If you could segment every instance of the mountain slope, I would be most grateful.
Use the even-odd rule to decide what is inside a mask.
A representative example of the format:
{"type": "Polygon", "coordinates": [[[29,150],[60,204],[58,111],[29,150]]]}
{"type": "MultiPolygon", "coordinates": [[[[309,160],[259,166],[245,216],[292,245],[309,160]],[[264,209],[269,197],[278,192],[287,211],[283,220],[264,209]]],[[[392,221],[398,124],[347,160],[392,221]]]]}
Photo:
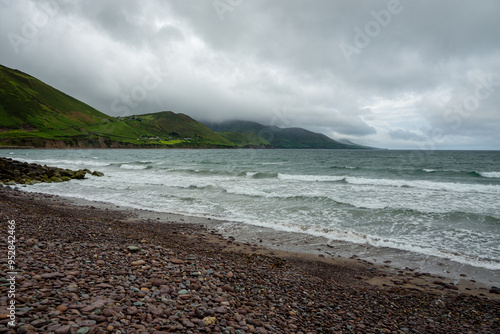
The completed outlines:
{"type": "Polygon", "coordinates": [[[119,119],[109,116],[21,71],[11,69],[0,65],[0,146],[69,147],[234,147],[233,143],[186,115],[167,112],[128,117],[119,119]]]}
{"type": "Polygon", "coordinates": [[[373,147],[369,146],[362,145],[354,143],[353,142],[349,140],[344,138],[345,139],[337,139],[337,141],[343,144],[350,145],[355,145],[360,147],[361,148],[367,149],[380,150],[380,148],[373,147]]]}
{"type": "Polygon", "coordinates": [[[23,72],[0,65],[0,147],[21,146],[56,148],[230,148],[311,148],[342,149],[363,148],[352,143],[342,144],[324,135],[299,128],[291,128],[283,129],[252,122],[236,121],[205,125],[184,114],[177,114],[170,111],[116,118],[109,116],[23,72]]]}
{"type": "Polygon", "coordinates": [[[104,135],[111,132],[118,141],[121,131],[117,131],[117,126],[124,126],[123,136],[136,138],[149,144],[172,147],[234,147],[234,144],[218,134],[214,132],[206,126],[193,119],[187,115],[181,113],[177,114],[169,111],[132,116],[121,118],[117,122],[104,127],[99,127],[91,128],[98,133],[104,135]],[[134,136],[130,136],[129,131],[133,131],[134,136]]]}
{"type": "Polygon", "coordinates": [[[0,127],[13,129],[48,130],[63,128],[76,128],[92,124],[111,122],[112,118],[77,100],[68,95],[61,92],[29,75],[17,70],[13,70],[0,65],[0,127]]]}
{"type": "MultiPolygon", "coordinates": [[[[331,149],[357,149],[362,147],[355,144],[346,144],[340,143],[330,138],[323,134],[313,132],[300,128],[280,128],[273,126],[266,126],[258,123],[246,121],[228,121],[220,123],[205,123],[209,128],[227,138],[233,133],[239,133],[248,134],[258,138],[264,143],[268,142],[268,146],[275,148],[296,148],[331,149]]],[[[247,143],[245,142],[236,142],[232,136],[234,143],[244,147],[247,143]]]]}

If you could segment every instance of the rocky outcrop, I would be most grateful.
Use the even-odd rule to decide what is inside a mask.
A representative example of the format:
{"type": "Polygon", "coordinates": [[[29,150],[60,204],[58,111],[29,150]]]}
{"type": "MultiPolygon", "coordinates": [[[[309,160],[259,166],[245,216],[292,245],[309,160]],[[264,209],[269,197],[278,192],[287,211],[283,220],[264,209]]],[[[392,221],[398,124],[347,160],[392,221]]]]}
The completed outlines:
{"type": "Polygon", "coordinates": [[[56,182],[61,182],[68,181],[72,179],[84,179],[87,173],[96,176],[103,176],[103,173],[96,171],[92,172],[87,169],[81,169],[76,171],[54,167],[43,166],[38,164],[22,162],[7,158],[0,157],[0,184],[6,185],[27,184],[31,185],[36,183],[45,182],[49,183],[56,182]]]}

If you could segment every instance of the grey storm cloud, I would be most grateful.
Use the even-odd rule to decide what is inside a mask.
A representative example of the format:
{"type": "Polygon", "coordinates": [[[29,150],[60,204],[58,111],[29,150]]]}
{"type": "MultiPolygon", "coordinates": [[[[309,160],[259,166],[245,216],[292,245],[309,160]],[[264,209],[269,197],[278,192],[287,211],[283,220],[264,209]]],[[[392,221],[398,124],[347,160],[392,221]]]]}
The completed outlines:
{"type": "Polygon", "coordinates": [[[427,137],[418,134],[414,132],[408,130],[396,129],[398,130],[391,131],[389,134],[392,139],[397,139],[413,141],[425,141],[427,137]]]}
{"type": "Polygon", "coordinates": [[[500,2],[493,0],[474,2],[466,1],[394,0],[362,2],[330,0],[251,0],[178,0],[162,1],[114,0],[106,1],[84,0],[0,0],[0,63],[26,72],[110,115],[116,116],[169,110],[185,113],[199,120],[221,121],[231,119],[241,119],[282,126],[298,126],[367,145],[391,148],[470,148],[499,149],[500,106],[500,2]]]}

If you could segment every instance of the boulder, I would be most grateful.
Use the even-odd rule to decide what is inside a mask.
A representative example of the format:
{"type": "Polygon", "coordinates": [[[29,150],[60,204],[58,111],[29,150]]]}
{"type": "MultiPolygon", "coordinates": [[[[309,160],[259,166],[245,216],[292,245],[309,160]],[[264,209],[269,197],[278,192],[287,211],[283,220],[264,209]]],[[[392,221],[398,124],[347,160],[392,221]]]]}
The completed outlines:
{"type": "Polygon", "coordinates": [[[36,183],[43,182],[49,183],[70,181],[72,179],[84,179],[87,173],[96,176],[102,176],[105,175],[101,172],[96,171],[92,172],[87,169],[83,169],[75,171],[53,167],[41,166],[42,165],[24,163],[7,158],[0,157],[0,185],[12,185],[21,184],[32,185],[36,183]]]}

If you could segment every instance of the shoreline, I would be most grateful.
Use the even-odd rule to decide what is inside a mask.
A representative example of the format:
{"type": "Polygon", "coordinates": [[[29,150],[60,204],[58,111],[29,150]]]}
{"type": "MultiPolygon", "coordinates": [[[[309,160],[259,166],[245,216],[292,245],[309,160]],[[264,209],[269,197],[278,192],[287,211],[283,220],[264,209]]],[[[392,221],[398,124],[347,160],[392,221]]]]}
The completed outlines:
{"type": "MultiPolygon", "coordinates": [[[[346,239],[350,241],[332,241],[328,239],[329,235],[319,230],[313,230],[303,233],[300,229],[300,224],[295,224],[294,229],[283,226],[266,226],[266,221],[257,219],[246,221],[233,217],[234,221],[225,221],[224,217],[206,216],[199,214],[199,219],[205,226],[217,225],[218,231],[227,237],[232,236],[240,242],[255,243],[265,247],[298,253],[310,253],[327,257],[354,257],[369,263],[387,265],[393,268],[410,268],[414,271],[445,277],[455,283],[472,280],[483,284],[488,287],[500,287],[500,269],[488,269],[498,267],[498,262],[478,261],[460,252],[456,253],[442,252],[436,256],[430,250],[423,247],[412,249],[407,245],[398,243],[392,246],[390,242],[378,242],[381,240],[367,240],[364,235],[345,236],[340,233],[335,236],[341,239],[346,239]],[[208,217],[212,218],[208,223],[208,217]],[[319,247],[311,247],[315,244],[319,247]]],[[[124,201],[109,199],[119,205],[128,205],[124,201]]],[[[179,214],[196,215],[196,213],[184,213],[179,214]]],[[[140,198],[141,194],[137,194],[133,197],[140,198]]],[[[174,214],[170,213],[157,212],[159,214],[174,214]]],[[[78,188],[74,195],[78,196],[78,188]]],[[[80,199],[73,199],[73,201],[80,201],[80,199]]],[[[308,226],[313,226],[314,221],[308,226]]],[[[191,211],[188,207],[185,211],[191,211]]]]}
{"type": "MultiPolygon", "coordinates": [[[[17,328],[9,330],[5,327],[8,322],[6,284],[0,284],[0,333],[128,333],[236,333],[397,333],[418,332],[451,333],[493,332],[499,327],[500,303],[496,295],[473,296],[473,288],[466,293],[453,289],[435,289],[423,286],[379,284],[393,281],[385,270],[354,259],[324,259],[314,255],[277,251],[227,238],[186,216],[176,221],[167,216],[168,223],[163,223],[157,213],[112,207],[100,208],[98,204],[72,205],[69,200],[57,196],[0,188],[0,209],[1,226],[5,229],[9,219],[17,220],[17,237],[16,314],[17,328]]],[[[419,279],[400,273],[398,280],[419,279]]],[[[8,275],[2,268],[0,277],[4,282],[8,275]]],[[[6,261],[6,252],[2,257],[2,263],[6,261]]]]}
{"type": "Polygon", "coordinates": [[[202,226],[210,232],[209,241],[222,245],[226,250],[240,253],[264,255],[283,258],[297,258],[309,261],[317,261],[336,265],[359,266],[374,272],[380,272],[379,277],[365,280],[371,284],[383,287],[404,287],[424,291],[431,290],[438,291],[449,290],[480,297],[484,297],[495,300],[500,300],[500,294],[490,292],[492,288],[500,288],[500,278],[493,271],[464,264],[455,263],[455,271],[449,271],[449,267],[445,265],[446,259],[436,258],[431,261],[425,255],[394,249],[385,249],[370,245],[328,240],[324,238],[296,232],[278,231],[271,228],[251,225],[237,222],[177,213],[161,212],[124,206],[119,206],[112,203],[40,193],[26,192],[32,195],[55,198],[55,202],[62,202],[66,205],[111,210],[129,215],[132,222],[151,221],[164,224],[184,224],[202,226]],[[427,264],[427,268],[420,267],[407,258],[418,259],[421,265],[427,264]],[[405,260],[400,259],[406,256],[405,260]]]}

